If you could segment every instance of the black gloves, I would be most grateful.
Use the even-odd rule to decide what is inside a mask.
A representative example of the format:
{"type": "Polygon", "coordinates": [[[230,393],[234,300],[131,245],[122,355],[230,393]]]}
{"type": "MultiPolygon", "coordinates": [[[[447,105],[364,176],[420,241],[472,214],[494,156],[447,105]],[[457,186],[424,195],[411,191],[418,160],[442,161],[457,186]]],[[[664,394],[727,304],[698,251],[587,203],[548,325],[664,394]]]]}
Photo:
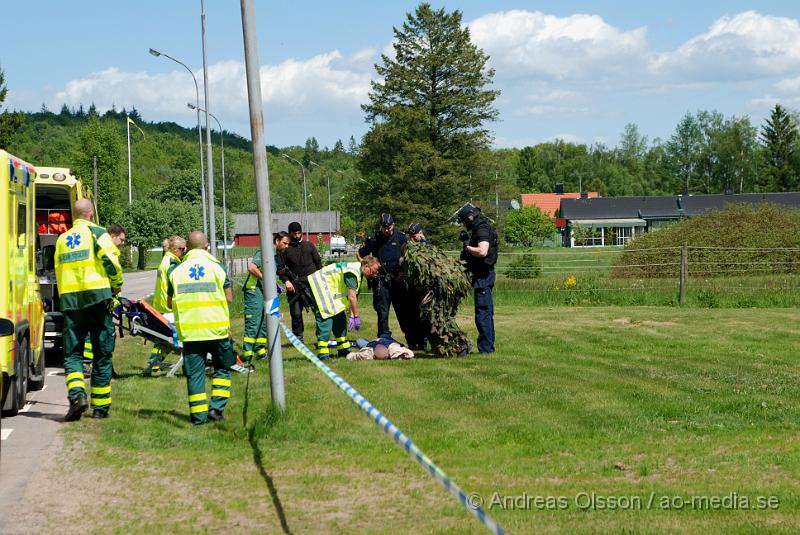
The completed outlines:
{"type": "Polygon", "coordinates": [[[460,234],[459,235],[459,241],[460,241],[466,246],[470,239],[469,233],[465,230],[461,230],[460,234]]]}

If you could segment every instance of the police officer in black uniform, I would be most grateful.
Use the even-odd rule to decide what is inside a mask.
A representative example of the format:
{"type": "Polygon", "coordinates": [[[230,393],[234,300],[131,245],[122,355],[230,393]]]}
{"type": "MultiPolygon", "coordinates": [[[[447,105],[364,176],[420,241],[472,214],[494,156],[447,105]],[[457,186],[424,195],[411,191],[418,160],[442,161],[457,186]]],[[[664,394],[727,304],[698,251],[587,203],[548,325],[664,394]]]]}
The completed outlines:
{"type": "Polygon", "coordinates": [[[475,322],[479,333],[477,343],[479,353],[493,353],[495,336],[493,317],[494,311],[492,293],[496,278],[494,267],[497,261],[498,243],[498,237],[488,220],[479,209],[468,203],[458,210],[457,215],[458,222],[466,226],[467,231],[462,231],[459,238],[463,243],[461,259],[465,261],[474,290],[475,322]]]}
{"type": "Polygon", "coordinates": [[[370,287],[373,291],[373,306],[377,315],[378,331],[377,338],[391,338],[392,334],[389,328],[389,314],[390,302],[394,310],[409,347],[414,348],[418,346],[413,327],[413,323],[409,321],[410,305],[408,292],[401,269],[401,257],[408,240],[405,234],[395,229],[393,217],[388,213],[382,213],[379,221],[380,227],[372,237],[368,238],[358,252],[359,260],[371,254],[379,259],[382,267],[379,275],[369,281],[370,287]]]}

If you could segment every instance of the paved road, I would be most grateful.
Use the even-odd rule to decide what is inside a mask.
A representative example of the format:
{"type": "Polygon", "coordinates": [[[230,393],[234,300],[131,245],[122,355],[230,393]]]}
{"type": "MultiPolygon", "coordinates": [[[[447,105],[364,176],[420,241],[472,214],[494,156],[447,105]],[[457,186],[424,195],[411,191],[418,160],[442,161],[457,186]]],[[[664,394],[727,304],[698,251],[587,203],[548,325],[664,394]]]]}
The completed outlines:
{"type": "Polygon", "coordinates": [[[133,272],[124,274],[124,282],[121,296],[131,299],[141,299],[148,295],[153,293],[156,277],[156,270],[133,272]]]}
{"type": "Polygon", "coordinates": [[[59,368],[47,368],[44,390],[28,394],[28,402],[16,417],[2,419],[0,467],[3,482],[0,486],[0,533],[3,532],[3,522],[24,492],[26,486],[33,472],[37,469],[42,456],[50,445],[57,430],[63,425],[62,419],[68,408],[63,370],[59,368]]]}
{"type": "MultiPolygon", "coordinates": [[[[22,495],[31,476],[38,467],[40,461],[52,442],[55,434],[63,423],[63,416],[68,408],[63,368],[47,368],[47,374],[44,390],[28,394],[29,401],[16,417],[2,418],[0,434],[0,475],[2,479],[0,486],[0,533],[3,533],[3,520],[15,506],[22,495]]],[[[152,293],[155,285],[156,270],[125,274],[122,295],[130,299],[141,299],[152,293]]]]}

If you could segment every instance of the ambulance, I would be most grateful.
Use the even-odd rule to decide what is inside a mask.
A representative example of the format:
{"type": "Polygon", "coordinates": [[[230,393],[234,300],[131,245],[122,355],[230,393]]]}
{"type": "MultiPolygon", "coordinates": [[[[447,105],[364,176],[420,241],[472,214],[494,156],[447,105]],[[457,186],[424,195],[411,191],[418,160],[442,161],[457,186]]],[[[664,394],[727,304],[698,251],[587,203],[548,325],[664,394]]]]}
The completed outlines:
{"type": "Polygon", "coordinates": [[[92,197],[77,176],[69,168],[37,166],[38,175],[35,181],[36,189],[36,211],[35,220],[39,243],[41,262],[39,278],[45,315],[45,338],[52,345],[55,352],[61,353],[63,346],[63,332],[64,319],[60,309],[55,273],[54,261],[55,247],[58,236],[72,227],[72,210],[77,200],[92,197]]]}
{"type": "Polygon", "coordinates": [[[2,379],[2,397],[0,404],[4,416],[15,416],[25,404],[28,390],[41,390],[45,382],[44,316],[37,273],[35,210],[35,181],[37,173],[33,166],[0,149],[0,317],[13,322],[12,336],[0,337],[0,375],[2,379]]]}

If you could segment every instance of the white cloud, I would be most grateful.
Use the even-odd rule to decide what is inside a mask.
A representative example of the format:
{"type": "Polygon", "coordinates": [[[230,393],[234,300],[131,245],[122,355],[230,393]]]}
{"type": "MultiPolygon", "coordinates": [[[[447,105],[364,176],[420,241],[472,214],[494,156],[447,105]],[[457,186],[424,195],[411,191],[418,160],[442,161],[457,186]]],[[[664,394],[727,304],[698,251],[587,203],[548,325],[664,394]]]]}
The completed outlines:
{"type": "Polygon", "coordinates": [[[775,88],[779,91],[783,92],[796,93],[800,93],[800,77],[795,77],[797,78],[793,78],[782,80],[775,84],[775,88]]]}
{"type": "Polygon", "coordinates": [[[710,80],[717,81],[754,79],[759,77],[786,74],[800,67],[800,21],[790,18],[762,15],[753,10],[731,16],[724,16],[713,22],[708,31],[692,38],[675,50],[655,56],[651,63],[652,72],[663,76],[685,80],[710,80]]]}
{"type": "MultiPolygon", "coordinates": [[[[273,120],[301,115],[328,119],[345,116],[361,116],[360,104],[366,101],[375,53],[366,49],[347,59],[337,51],[317,55],[307,59],[289,59],[275,65],[261,66],[261,83],[266,119],[273,120]]],[[[94,102],[101,113],[115,104],[118,108],[135,106],[145,117],[164,116],[175,117],[188,110],[186,104],[195,102],[195,88],[187,72],[181,69],[159,74],[123,71],[117,68],[110,68],[69,82],[47,101],[53,110],[65,103],[72,106],[94,102]]],[[[236,121],[246,124],[248,117],[245,66],[240,61],[223,61],[208,67],[210,106],[212,113],[234,116],[236,121]]],[[[197,75],[203,106],[202,85],[202,70],[197,75]]]]}
{"type": "Polygon", "coordinates": [[[561,17],[523,10],[514,10],[483,15],[468,24],[474,42],[491,56],[491,63],[497,70],[498,78],[528,77],[533,76],[566,79],[606,78],[645,64],[647,49],[646,30],[642,28],[629,31],[622,31],[606,23],[600,16],[583,14],[561,17]]]}

